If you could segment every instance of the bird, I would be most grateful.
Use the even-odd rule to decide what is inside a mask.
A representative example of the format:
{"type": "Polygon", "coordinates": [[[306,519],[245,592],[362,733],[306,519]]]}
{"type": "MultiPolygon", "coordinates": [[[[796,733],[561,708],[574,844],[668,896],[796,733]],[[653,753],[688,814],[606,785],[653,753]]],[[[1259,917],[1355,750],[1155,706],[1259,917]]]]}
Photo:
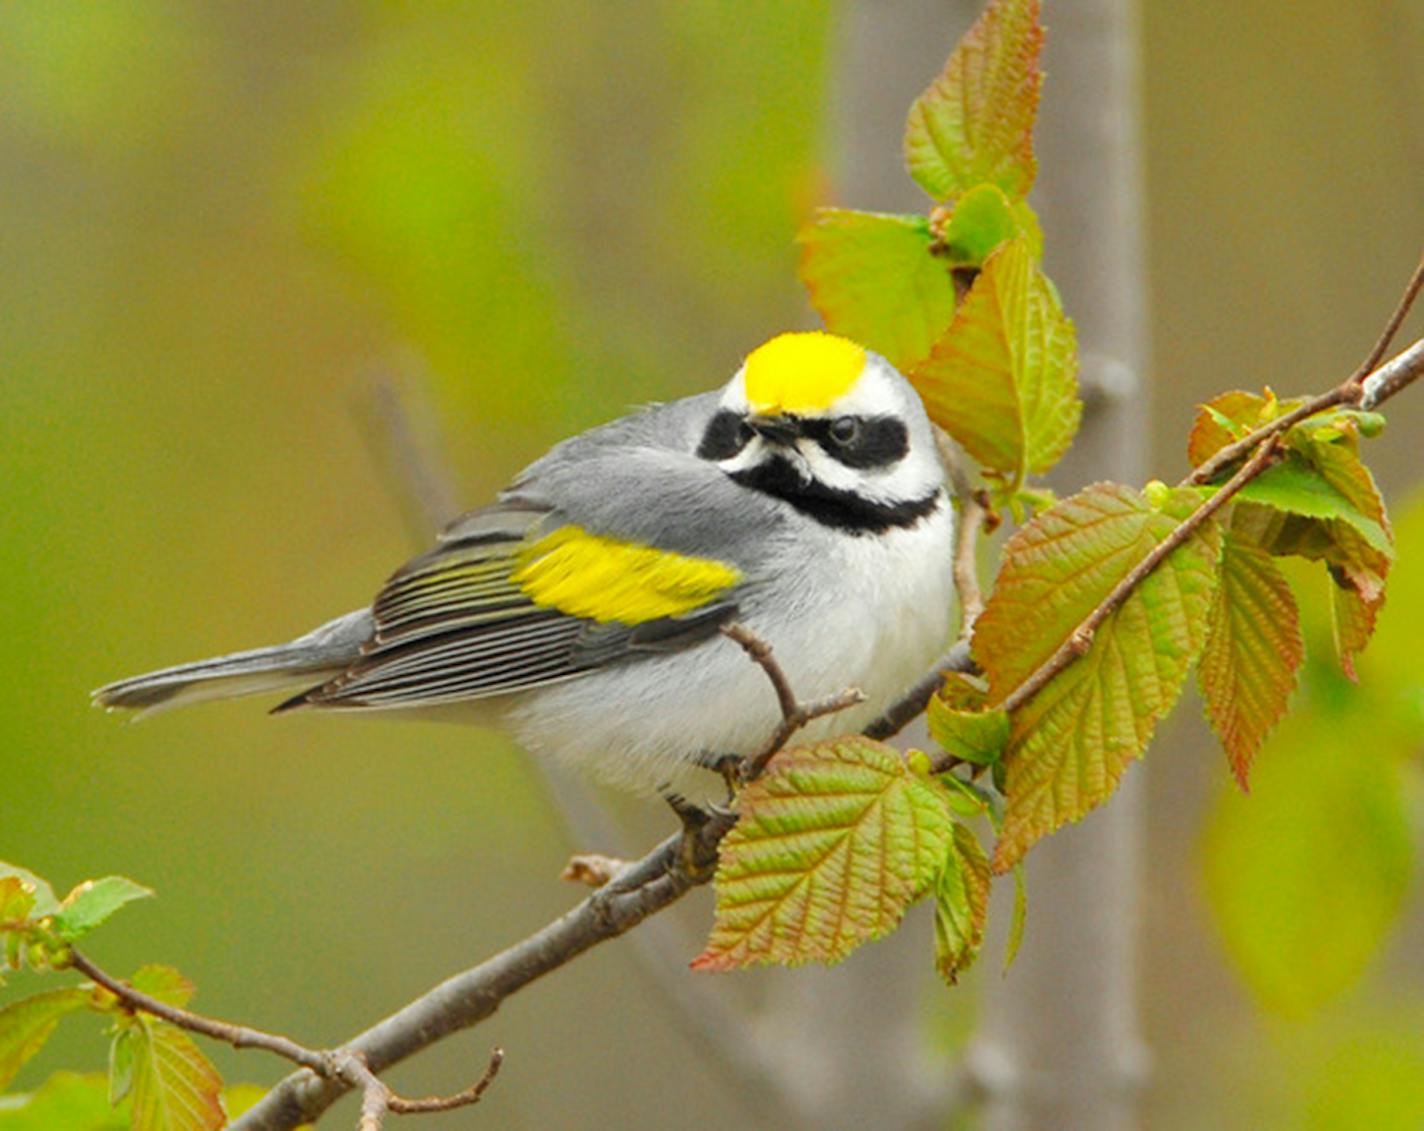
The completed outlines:
{"type": "Polygon", "coordinates": [[[753,350],[722,388],[645,408],[564,440],[518,474],[493,502],[457,518],[438,534],[434,547],[394,571],[367,607],[340,616],[291,641],[166,668],[112,683],[92,693],[96,706],[148,713],[178,705],[266,692],[287,693],[271,711],[392,712],[504,728],[526,750],[564,760],[608,783],[638,791],[669,789],[697,770],[756,752],[783,719],[775,688],[722,628],[735,622],[770,645],[791,687],[803,701],[857,687],[861,703],[803,726],[798,744],[854,733],[877,717],[932,667],[947,643],[953,602],[952,545],[955,518],[932,426],[915,389],[885,358],[844,337],[817,330],[782,333],[753,350]]]}

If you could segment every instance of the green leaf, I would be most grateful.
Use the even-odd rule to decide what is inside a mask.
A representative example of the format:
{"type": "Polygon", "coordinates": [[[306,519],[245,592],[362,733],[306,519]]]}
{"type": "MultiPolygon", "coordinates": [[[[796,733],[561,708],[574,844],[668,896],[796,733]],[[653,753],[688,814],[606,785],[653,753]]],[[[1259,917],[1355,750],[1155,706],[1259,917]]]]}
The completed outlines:
{"type": "MultiPolygon", "coordinates": [[[[1380,553],[1392,555],[1392,545],[1388,533],[1379,521],[1362,510],[1357,501],[1341,489],[1339,477],[1329,478],[1304,458],[1292,453],[1284,461],[1269,468],[1240,490],[1238,499],[1271,507],[1286,513],[1314,519],[1339,520],[1354,528],[1370,547],[1380,553]]],[[[1336,450],[1333,445],[1326,445],[1329,450],[1336,450]]]]}
{"type": "MultiPolygon", "coordinates": [[[[1158,566],[1099,628],[1086,652],[1012,715],[1010,741],[1005,757],[1007,800],[1004,824],[993,859],[996,872],[1009,869],[1035,841],[1069,821],[1077,820],[1110,796],[1130,761],[1142,754],[1158,721],[1173,707],[1189,669],[1203,646],[1216,580],[1220,541],[1217,523],[1209,520],[1158,566]]],[[[974,631],[973,651],[990,683],[990,705],[1000,702],[1048,660],[1121,580],[1201,504],[1200,495],[1189,489],[1172,489],[1159,510],[1131,487],[1097,483],[1038,516],[1008,541],[996,587],[974,631]]]]}
{"type": "Polygon", "coordinates": [[[186,1034],[172,1025],[142,1016],[135,1032],[133,1055],[133,1131],[216,1131],[227,1123],[221,1102],[222,1080],[214,1067],[186,1034]]]}
{"type": "Polygon", "coordinates": [[[1064,315],[1055,290],[1035,265],[1028,245],[1021,238],[1004,245],[989,258],[944,336],[936,344],[929,358],[910,374],[932,419],[946,430],[982,465],[1011,478],[1015,490],[1029,473],[1044,473],[1068,450],[1082,415],[1076,380],[1076,337],[1072,322],[1064,315]]]}
{"type": "Polygon", "coordinates": [[[1227,754],[1233,772],[1242,789],[1247,789],[1251,763],[1265,738],[1284,715],[1304,656],[1297,606],[1290,585],[1267,552],[1227,531],[1224,537],[1220,579],[1210,617],[1207,639],[1198,668],[1198,681],[1210,721],[1227,754]]]}
{"type": "Polygon", "coordinates": [[[958,673],[952,673],[944,688],[930,700],[927,718],[930,735],[943,750],[957,758],[974,765],[990,765],[999,760],[1009,738],[1009,717],[1004,711],[984,709],[984,692],[975,695],[966,691],[971,685],[958,673]]]}
{"type": "Polygon", "coordinates": [[[1376,954],[1397,918],[1410,884],[1412,846],[1402,762],[1418,735],[1399,743],[1377,727],[1367,708],[1344,712],[1307,708],[1289,718],[1258,760],[1250,800],[1224,790],[1208,822],[1205,840],[1205,888],[1212,913],[1232,960],[1256,995],[1269,1006],[1299,1016],[1321,1006],[1353,984],[1376,954]]]}
{"type": "Polygon", "coordinates": [[[115,1111],[109,1106],[105,1077],[101,1074],[80,1075],[61,1071],[50,1077],[37,1091],[22,1097],[6,1097],[0,1100],[0,1131],[129,1131],[128,1111],[115,1111]]]}
{"type": "Polygon", "coordinates": [[[59,903],[50,884],[26,869],[0,861],[0,883],[7,877],[15,877],[30,891],[33,897],[32,910],[28,913],[34,918],[39,919],[54,914],[59,908],[59,903]]]}
{"type": "Polygon", "coordinates": [[[71,891],[53,918],[53,932],[65,942],[75,942],[100,925],[127,903],[154,895],[151,890],[121,876],[110,876],[94,881],[85,881],[71,891]]]}
{"type": "Polygon", "coordinates": [[[62,1017],[85,1007],[89,1001],[89,991],[82,988],[74,987],[40,993],[11,1004],[0,1010],[0,1090],[4,1089],[15,1077],[23,1066],[41,1050],[62,1017]]]}
{"type": "Polygon", "coordinates": [[[761,777],[739,795],[740,820],[723,842],[715,881],[717,905],[713,929],[705,951],[691,963],[695,970],[727,970],[762,963],[839,962],[858,946],[894,929],[908,905],[927,891],[948,850],[953,825],[941,786],[912,772],[896,749],[864,738],[846,738],[781,752],[761,777]]]}
{"type": "Polygon", "coordinates": [[[912,105],[903,142],[909,174],[932,197],[942,202],[987,182],[995,184],[1013,199],[1026,196],[1037,173],[1032,141],[1042,79],[1039,61],[1043,37],[1038,0],[994,0],[952,51],[943,71],[912,105]]]}
{"type": "Polygon", "coordinates": [[[1011,201],[997,185],[983,184],[970,190],[955,202],[947,220],[938,234],[936,250],[950,266],[978,269],[999,246],[1018,237],[1026,237],[1033,259],[1037,262],[1042,256],[1042,232],[1026,201],[1011,201]]]}
{"type": "Polygon", "coordinates": [[[174,968],[164,965],[146,965],[138,970],[129,980],[129,984],[135,989],[171,1006],[181,1008],[187,1005],[195,991],[194,984],[174,968]]]}
{"type": "Polygon", "coordinates": [[[116,1107],[130,1094],[133,1085],[135,1062],[135,1046],[139,1039],[138,1032],[142,1022],[130,1019],[120,1025],[110,1045],[109,1066],[109,1102],[116,1107]]]}
{"type": "Polygon", "coordinates": [[[829,330],[852,339],[880,353],[903,372],[923,360],[951,322],[955,307],[955,291],[948,264],[931,253],[933,237],[924,217],[877,214],[840,209],[819,209],[796,237],[802,248],[799,271],[812,303],[829,330]]]}
{"type": "Polygon", "coordinates": [[[950,850],[935,882],[935,967],[942,978],[951,985],[973,964],[982,945],[991,885],[989,862],[972,831],[965,825],[955,822],[950,850]]]}

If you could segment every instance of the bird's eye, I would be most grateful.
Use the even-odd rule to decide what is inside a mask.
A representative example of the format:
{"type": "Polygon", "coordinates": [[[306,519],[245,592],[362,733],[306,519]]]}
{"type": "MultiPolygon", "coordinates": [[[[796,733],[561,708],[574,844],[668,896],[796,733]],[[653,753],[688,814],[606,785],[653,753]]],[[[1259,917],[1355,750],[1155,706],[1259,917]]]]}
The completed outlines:
{"type": "Polygon", "coordinates": [[[861,431],[861,424],[859,419],[852,416],[843,416],[832,421],[829,428],[829,434],[832,440],[842,446],[849,446],[857,440],[861,431]]]}
{"type": "Polygon", "coordinates": [[[736,433],[738,445],[743,446],[750,442],[754,435],[754,430],[746,419],[741,419],[738,423],[736,433]]]}

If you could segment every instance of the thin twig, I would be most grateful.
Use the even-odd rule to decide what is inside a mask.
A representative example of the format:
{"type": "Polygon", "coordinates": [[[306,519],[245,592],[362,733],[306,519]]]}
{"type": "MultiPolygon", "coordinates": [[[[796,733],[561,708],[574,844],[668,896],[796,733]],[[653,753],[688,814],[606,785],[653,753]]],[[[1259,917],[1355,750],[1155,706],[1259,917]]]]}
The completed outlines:
{"type": "Polygon", "coordinates": [[[735,622],[722,626],[721,633],[739,645],[765,672],[775,691],[782,716],[779,725],[757,753],[746,758],[741,765],[738,776],[744,784],[756,780],[774,755],[780,751],[794,734],[812,720],[847,709],[864,701],[865,696],[859,689],[851,688],[814,700],[803,702],[799,700],[786,674],[774,656],[771,646],[744,625],[735,622]]]}
{"type": "Polygon", "coordinates": [[[1360,366],[1346,384],[1359,384],[1379,366],[1395,336],[1424,285],[1424,254],[1423,254],[1384,328],[1372,349],[1360,366]]]}
{"type": "Polygon", "coordinates": [[[147,1013],[184,1030],[227,1043],[238,1049],[255,1048],[265,1050],[299,1065],[328,1080],[338,1080],[363,1090],[362,1115],[357,1131],[379,1131],[386,1111],[402,1114],[446,1111],[476,1103],[496,1076],[505,1053],[496,1047],[482,1077],[475,1084],[450,1096],[407,1099],[392,1091],[370,1068],[359,1052],[350,1049],[320,1050],[305,1047],[287,1037],[205,1016],[162,1001],[105,972],[82,952],[70,948],[68,965],[111,993],[130,1011],[147,1013]]]}
{"type": "Polygon", "coordinates": [[[239,1048],[255,1048],[262,1049],[319,1073],[327,1072],[330,1064],[329,1054],[303,1046],[284,1036],[200,1015],[159,1000],[110,975],[77,949],[70,948],[69,955],[70,966],[117,997],[129,1009],[150,1014],[183,1029],[203,1035],[239,1048]]]}
{"type": "Polygon", "coordinates": [[[1398,393],[1424,375],[1424,339],[1420,339],[1367,377],[1361,385],[1360,408],[1371,410],[1398,393]]]}
{"type": "Polygon", "coordinates": [[[952,672],[976,673],[978,669],[971,655],[967,641],[958,641],[895,703],[861,732],[868,737],[882,741],[888,740],[923,713],[935,692],[943,686],[945,673],[952,672]]]}
{"type": "Polygon", "coordinates": [[[1213,495],[1202,503],[1128,573],[1074,630],[1045,662],[1002,700],[992,705],[1009,713],[1019,709],[1056,676],[1090,648],[1097,630],[1132,594],[1166,557],[1185,543],[1197,530],[1272,462],[1276,455],[1277,440],[1273,436],[1267,438],[1243,467],[1213,495]]]}
{"type": "Polygon", "coordinates": [[[944,429],[935,424],[934,432],[937,451],[944,466],[958,503],[958,520],[956,525],[953,564],[953,579],[958,600],[959,616],[958,640],[966,642],[971,638],[973,626],[985,606],[978,578],[978,539],[991,513],[991,506],[987,493],[975,485],[966,471],[951,438],[944,429]]]}

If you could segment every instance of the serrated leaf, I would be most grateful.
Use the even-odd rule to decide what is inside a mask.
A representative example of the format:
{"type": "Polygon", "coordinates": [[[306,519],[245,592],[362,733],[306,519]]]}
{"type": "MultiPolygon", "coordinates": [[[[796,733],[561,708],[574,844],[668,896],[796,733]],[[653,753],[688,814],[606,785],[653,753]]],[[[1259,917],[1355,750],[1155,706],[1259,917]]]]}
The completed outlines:
{"type": "Polygon", "coordinates": [[[802,248],[799,273],[813,306],[831,331],[850,338],[878,352],[903,372],[923,360],[951,322],[955,307],[955,291],[948,264],[931,253],[933,238],[926,218],[823,208],[797,234],[802,248]]]}
{"type": "Polygon", "coordinates": [[[765,774],[739,795],[740,820],[723,842],[715,881],[717,909],[707,949],[691,963],[695,970],[728,970],[760,963],[839,962],[860,944],[884,935],[898,923],[906,908],[928,889],[948,849],[953,827],[941,786],[912,772],[896,749],[864,738],[847,738],[785,751],[774,757],[765,774]]]}
{"type": "Polygon", "coordinates": [[[127,903],[154,895],[151,890],[125,877],[111,876],[97,880],[83,882],[68,894],[52,921],[54,933],[65,942],[77,941],[104,922],[127,903]]]}
{"type": "Polygon", "coordinates": [[[950,850],[935,882],[935,969],[948,984],[953,985],[960,974],[972,966],[982,945],[991,885],[989,862],[972,831],[965,825],[955,822],[950,850]]]}
{"type": "Polygon", "coordinates": [[[15,877],[32,893],[33,901],[30,913],[33,918],[43,918],[52,914],[59,909],[59,903],[50,884],[30,871],[12,864],[0,862],[0,884],[8,877],[15,877]]]}
{"type": "Polygon", "coordinates": [[[1354,658],[1366,648],[1374,633],[1379,611],[1386,597],[1382,591],[1370,601],[1362,598],[1354,586],[1331,584],[1332,633],[1333,640],[1343,672],[1353,682],[1359,681],[1354,658]]]}
{"type": "Polygon", "coordinates": [[[133,1056],[133,1131],[215,1131],[225,1125],[226,1119],[221,1103],[222,1080],[216,1070],[187,1034],[169,1024],[145,1017],[136,1029],[133,1056]]]}
{"type": "Polygon", "coordinates": [[[51,1035],[62,1017],[85,1007],[89,999],[88,990],[75,987],[39,993],[0,1009],[0,1091],[7,1087],[25,1064],[37,1054],[51,1035]]]}
{"type": "Polygon", "coordinates": [[[953,50],[942,72],[913,104],[908,117],[904,141],[905,158],[910,174],[932,198],[943,202],[986,182],[995,184],[1013,199],[1026,196],[1037,173],[1032,141],[1042,79],[1039,61],[1043,37],[1038,0],[994,0],[953,50]]]}
{"type": "Polygon", "coordinates": [[[987,261],[945,335],[935,345],[929,357],[910,374],[931,418],[946,430],[983,466],[1010,478],[1015,490],[1028,474],[1044,473],[1065,453],[1075,434],[1082,414],[1076,379],[1076,337],[1072,322],[1064,315],[1055,290],[1035,265],[1026,242],[1018,239],[1000,247],[987,261]]]}
{"type": "Polygon", "coordinates": [[[1267,552],[1227,531],[1224,536],[1220,579],[1210,617],[1207,639],[1198,668],[1198,681],[1210,721],[1227,754],[1233,772],[1243,791],[1249,788],[1249,768],[1264,739],[1284,715],[1304,656],[1297,606],[1290,585],[1267,552]]]}
{"type": "Polygon", "coordinates": [[[1369,709],[1340,710],[1338,694],[1331,709],[1311,708],[1293,714],[1270,741],[1257,765],[1250,799],[1223,790],[1206,825],[1204,858],[1207,901],[1230,956],[1258,998],[1276,1009],[1296,1016],[1310,1012],[1344,991],[1361,976],[1396,923],[1411,883],[1413,848],[1403,759],[1417,751],[1417,733],[1390,740],[1388,728],[1375,730],[1369,709]]]}
{"type": "Polygon", "coordinates": [[[13,1097],[17,1102],[10,1106],[11,1097],[0,1103],[0,1131],[127,1131],[129,1120],[127,1110],[114,1111],[108,1103],[105,1078],[102,1074],[81,1075],[69,1072],[59,1072],[50,1077],[38,1090],[23,1097],[13,1097]]]}
{"type": "Polygon", "coordinates": [[[171,966],[152,964],[141,968],[128,980],[131,987],[164,1003],[179,1008],[186,1006],[195,992],[194,984],[187,978],[171,966]]]}
{"type": "MultiPolygon", "coordinates": [[[[1202,648],[1216,580],[1220,538],[1216,522],[1209,520],[1156,568],[1100,627],[1086,652],[1012,715],[1010,741],[1004,760],[1008,806],[993,862],[996,872],[1010,868],[1036,840],[1088,812],[1110,796],[1129,762],[1142,754],[1158,721],[1173,707],[1189,669],[1202,648]]],[[[1094,485],[1040,515],[1009,539],[993,594],[976,626],[972,649],[990,682],[990,704],[998,703],[1048,660],[1121,580],[1200,505],[1200,495],[1189,489],[1172,489],[1160,510],[1131,488],[1107,483],[1094,485]]]]}

